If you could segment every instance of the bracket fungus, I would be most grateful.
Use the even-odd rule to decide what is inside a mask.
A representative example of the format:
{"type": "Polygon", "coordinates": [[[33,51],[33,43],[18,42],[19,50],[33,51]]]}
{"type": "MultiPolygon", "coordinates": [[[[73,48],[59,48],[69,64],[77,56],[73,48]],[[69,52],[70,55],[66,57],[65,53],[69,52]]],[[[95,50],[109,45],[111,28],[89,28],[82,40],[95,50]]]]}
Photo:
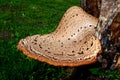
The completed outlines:
{"type": "Polygon", "coordinates": [[[38,34],[37,35],[29,36],[24,39],[21,39],[18,44],[17,48],[22,51],[23,51],[23,53],[29,57],[30,57],[37,60],[48,63],[55,66],[69,66],[73,67],[74,66],[78,66],[85,65],[93,63],[97,61],[97,56],[101,51],[101,45],[99,39],[98,40],[95,36],[95,29],[98,22],[98,19],[88,14],[82,9],[80,7],[74,6],[69,9],[68,9],[62,18],[57,28],[54,32],[47,34],[42,35],[38,34]]]}

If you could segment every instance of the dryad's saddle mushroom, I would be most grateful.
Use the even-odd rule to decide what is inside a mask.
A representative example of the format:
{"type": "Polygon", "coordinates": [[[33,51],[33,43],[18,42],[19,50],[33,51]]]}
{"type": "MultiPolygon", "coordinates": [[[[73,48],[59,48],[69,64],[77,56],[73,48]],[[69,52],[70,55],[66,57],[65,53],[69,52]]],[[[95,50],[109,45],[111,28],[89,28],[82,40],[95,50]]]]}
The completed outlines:
{"type": "Polygon", "coordinates": [[[88,14],[82,9],[80,7],[74,6],[67,10],[60,22],[56,30],[53,32],[49,34],[42,35],[36,34],[38,35],[29,36],[24,39],[21,39],[18,44],[17,48],[22,51],[23,51],[24,54],[34,59],[36,59],[43,62],[46,62],[52,65],[57,66],[77,66],[89,64],[94,63],[97,59],[97,55],[101,52],[101,48],[100,41],[94,36],[95,30],[95,28],[98,22],[98,20],[94,17],[88,14]]]}

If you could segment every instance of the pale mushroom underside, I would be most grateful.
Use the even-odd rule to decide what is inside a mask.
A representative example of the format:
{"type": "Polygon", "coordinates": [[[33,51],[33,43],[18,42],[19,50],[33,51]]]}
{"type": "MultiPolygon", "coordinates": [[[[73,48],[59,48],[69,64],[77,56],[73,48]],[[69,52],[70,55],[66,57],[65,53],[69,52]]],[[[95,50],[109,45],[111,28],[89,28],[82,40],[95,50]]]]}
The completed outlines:
{"type": "Polygon", "coordinates": [[[100,42],[94,35],[95,31],[95,28],[98,22],[98,20],[94,17],[88,14],[79,7],[75,6],[67,10],[60,22],[56,30],[53,32],[49,34],[42,35],[38,34],[37,35],[29,36],[24,39],[21,39],[17,47],[19,50],[23,51],[24,54],[34,59],[36,59],[43,62],[46,62],[52,65],[59,66],[77,66],[89,64],[96,62],[97,56],[101,51],[101,47],[100,42]]]}

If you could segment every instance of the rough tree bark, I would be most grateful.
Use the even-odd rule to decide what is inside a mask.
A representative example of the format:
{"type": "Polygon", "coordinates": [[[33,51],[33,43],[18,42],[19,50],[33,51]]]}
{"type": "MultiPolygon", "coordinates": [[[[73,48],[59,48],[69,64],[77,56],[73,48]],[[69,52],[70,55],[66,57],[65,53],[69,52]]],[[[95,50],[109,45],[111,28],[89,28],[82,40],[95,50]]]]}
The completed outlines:
{"type": "Polygon", "coordinates": [[[102,28],[100,32],[102,33],[99,33],[99,37],[101,40],[101,42],[103,49],[102,57],[106,58],[104,59],[106,66],[103,67],[107,67],[108,65],[112,65],[111,69],[113,66],[111,62],[113,62],[114,65],[117,61],[120,54],[120,52],[118,48],[120,48],[120,13],[117,9],[117,12],[113,12],[117,6],[118,9],[120,8],[120,7],[118,7],[119,4],[120,6],[120,1],[118,0],[103,0],[103,2],[102,4],[102,0],[81,0],[81,6],[85,11],[94,16],[98,18],[99,18],[99,22],[97,28],[98,26],[100,27],[104,27],[103,29],[102,28]],[[103,19],[103,17],[106,18],[106,22],[105,19],[103,19]],[[101,11],[103,13],[100,13],[100,9],[101,11]],[[107,27],[105,29],[104,25],[105,26],[107,27]],[[101,8],[102,5],[102,10],[101,8]],[[110,11],[111,8],[111,13],[110,11]],[[108,6],[110,7],[107,7],[108,6]]]}

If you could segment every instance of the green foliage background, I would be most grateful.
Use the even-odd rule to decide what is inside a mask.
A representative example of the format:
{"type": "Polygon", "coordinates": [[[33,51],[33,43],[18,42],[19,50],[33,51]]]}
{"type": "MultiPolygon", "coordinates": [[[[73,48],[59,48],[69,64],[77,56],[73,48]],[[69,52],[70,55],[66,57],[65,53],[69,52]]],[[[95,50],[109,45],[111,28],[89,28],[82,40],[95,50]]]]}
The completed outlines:
{"type": "Polygon", "coordinates": [[[30,58],[26,57],[22,52],[18,51],[16,47],[18,43],[18,42],[21,38],[25,38],[27,36],[37,34],[46,34],[51,32],[55,30],[62,16],[66,10],[70,7],[74,5],[80,5],[79,0],[0,0],[0,80],[57,80],[60,78],[65,77],[64,67],[56,67],[49,65],[45,63],[39,62],[30,58]]]}
{"type": "MultiPolygon", "coordinates": [[[[55,30],[62,16],[67,9],[72,6],[77,5],[75,6],[80,6],[80,0],[0,0],[0,80],[59,80],[59,78],[63,78],[67,75],[66,74],[63,67],[55,67],[45,63],[39,62],[30,58],[26,57],[22,52],[18,51],[16,47],[18,43],[19,40],[26,37],[27,36],[37,34],[46,34],[51,32],[55,30]]],[[[97,71],[100,69],[96,68],[98,69],[91,69],[91,71],[93,74],[97,74],[97,71]]],[[[115,75],[118,73],[115,71],[113,71],[114,75],[115,75]]],[[[98,75],[104,75],[104,73],[100,72],[102,73],[98,75]]],[[[116,76],[111,75],[114,77],[116,76]]]]}

